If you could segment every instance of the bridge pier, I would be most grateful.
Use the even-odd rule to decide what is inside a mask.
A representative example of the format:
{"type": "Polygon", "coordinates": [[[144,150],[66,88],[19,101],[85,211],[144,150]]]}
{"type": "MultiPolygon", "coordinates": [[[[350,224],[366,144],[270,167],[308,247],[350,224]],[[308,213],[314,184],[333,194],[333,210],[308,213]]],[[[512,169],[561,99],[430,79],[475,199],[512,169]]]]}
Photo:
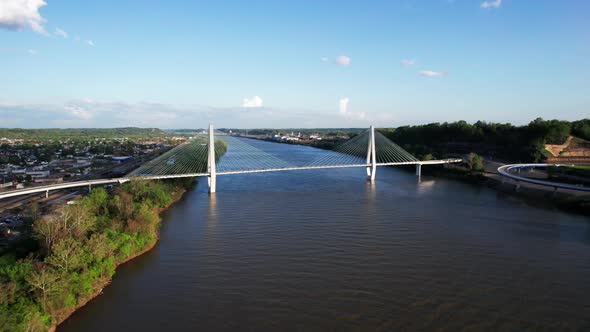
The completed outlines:
{"type": "Polygon", "coordinates": [[[49,196],[49,191],[48,189],[45,193],[45,198],[47,199],[49,196]]]}
{"type": "Polygon", "coordinates": [[[211,123],[209,126],[209,131],[208,154],[208,172],[209,174],[208,179],[209,193],[216,193],[216,167],[214,139],[214,129],[211,123]]]}
{"type": "Polygon", "coordinates": [[[421,167],[422,165],[418,163],[417,165],[416,163],[416,176],[421,177],[421,167]]]}

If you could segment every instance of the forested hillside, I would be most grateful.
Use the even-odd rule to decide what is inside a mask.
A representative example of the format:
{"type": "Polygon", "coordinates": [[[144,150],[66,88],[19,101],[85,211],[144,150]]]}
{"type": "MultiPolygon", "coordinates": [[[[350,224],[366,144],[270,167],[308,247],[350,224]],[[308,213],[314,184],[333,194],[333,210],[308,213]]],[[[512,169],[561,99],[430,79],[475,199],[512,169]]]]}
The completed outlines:
{"type": "Polygon", "coordinates": [[[590,119],[584,119],[572,122],[556,120],[544,120],[539,118],[523,126],[515,126],[511,124],[492,123],[479,121],[473,124],[462,121],[450,123],[434,123],[416,126],[405,126],[390,130],[383,130],[387,136],[402,147],[420,158],[441,158],[451,154],[461,154],[473,152],[489,157],[516,162],[535,162],[542,161],[546,155],[544,144],[562,144],[570,134],[590,141],[590,119]]]}

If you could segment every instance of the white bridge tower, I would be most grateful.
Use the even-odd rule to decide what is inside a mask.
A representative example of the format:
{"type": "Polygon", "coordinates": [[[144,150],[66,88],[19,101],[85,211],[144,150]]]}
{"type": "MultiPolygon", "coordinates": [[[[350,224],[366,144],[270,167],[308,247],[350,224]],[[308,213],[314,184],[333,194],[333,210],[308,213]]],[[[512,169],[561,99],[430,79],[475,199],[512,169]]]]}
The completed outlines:
{"type": "Polygon", "coordinates": [[[216,193],[216,170],[215,149],[215,145],[214,128],[212,124],[209,125],[208,154],[208,170],[207,168],[208,177],[209,193],[216,193]]]}
{"type": "Polygon", "coordinates": [[[367,177],[371,182],[375,182],[376,170],[376,156],[375,139],[375,135],[374,126],[370,126],[368,146],[367,157],[367,162],[366,160],[367,165],[366,169],[367,173],[367,177]]]}

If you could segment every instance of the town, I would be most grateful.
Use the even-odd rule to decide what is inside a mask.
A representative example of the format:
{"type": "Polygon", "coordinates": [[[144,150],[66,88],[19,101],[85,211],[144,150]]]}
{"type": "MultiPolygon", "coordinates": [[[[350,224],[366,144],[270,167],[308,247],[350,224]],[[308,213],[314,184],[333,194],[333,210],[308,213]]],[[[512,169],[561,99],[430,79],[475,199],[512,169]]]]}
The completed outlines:
{"type": "Polygon", "coordinates": [[[336,129],[332,128],[328,129],[324,128],[306,129],[284,129],[280,130],[274,129],[254,129],[250,130],[244,129],[227,129],[223,128],[219,130],[229,135],[271,141],[285,143],[306,145],[313,146],[320,148],[329,148],[336,144],[347,140],[361,132],[359,128],[340,128],[336,129]]]}
{"type": "MultiPolygon", "coordinates": [[[[156,135],[133,135],[133,133],[124,133],[119,136],[114,136],[109,133],[103,135],[90,131],[89,135],[82,136],[74,135],[67,137],[51,137],[47,136],[16,138],[20,135],[9,135],[13,137],[0,137],[0,192],[12,190],[74,181],[123,176],[148,161],[191,138],[188,134],[180,133],[169,133],[161,131],[156,135]]],[[[23,227],[30,216],[23,212],[33,204],[37,212],[44,213],[51,205],[72,203],[76,199],[87,192],[79,189],[54,191],[49,195],[32,195],[4,200],[0,203],[0,251],[20,239],[23,227]]]]}

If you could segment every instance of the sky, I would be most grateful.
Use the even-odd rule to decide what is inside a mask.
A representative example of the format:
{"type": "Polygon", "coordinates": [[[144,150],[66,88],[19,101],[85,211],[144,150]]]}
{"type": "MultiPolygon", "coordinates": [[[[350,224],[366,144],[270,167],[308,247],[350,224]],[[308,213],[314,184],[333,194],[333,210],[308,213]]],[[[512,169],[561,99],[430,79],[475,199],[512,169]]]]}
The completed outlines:
{"type": "Polygon", "coordinates": [[[0,0],[0,127],[46,128],[51,127],[118,127],[201,128],[212,122],[216,127],[253,128],[396,126],[462,120],[525,124],[538,117],[569,120],[590,117],[590,1],[580,0],[563,1],[549,0],[336,0],[218,0],[214,1],[142,0],[0,0]]]}

